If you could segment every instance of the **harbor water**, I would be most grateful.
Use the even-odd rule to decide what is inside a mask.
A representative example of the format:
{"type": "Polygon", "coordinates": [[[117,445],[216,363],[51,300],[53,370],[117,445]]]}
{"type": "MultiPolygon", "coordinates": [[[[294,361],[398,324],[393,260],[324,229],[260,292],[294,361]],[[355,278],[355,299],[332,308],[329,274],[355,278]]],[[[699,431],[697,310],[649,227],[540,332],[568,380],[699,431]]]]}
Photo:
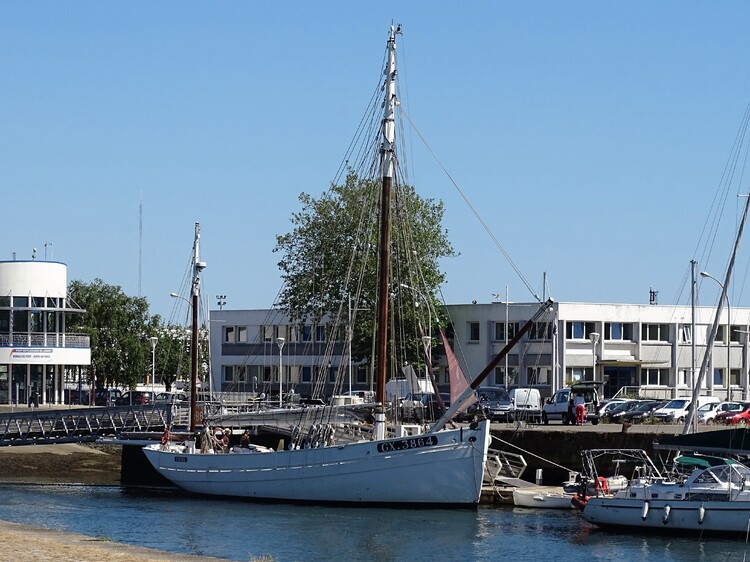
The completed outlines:
{"type": "Polygon", "coordinates": [[[481,507],[476,510],[381,509],[305,506],[208,499],[172,494],[134,494],[116,486],[44,485],[0,484],[0,519],[174,552],[245,561],[267,555],[277,562],[330,560],[343,556],[352,561],[449,560],[483,560],[514,559],[563,562],[628,560],[693,561],[744,561],[748,545],[743,541],[697,536],[667,537],[604,531],[587,524],[576,511],[538,510],[507,507],[481,507]]]}

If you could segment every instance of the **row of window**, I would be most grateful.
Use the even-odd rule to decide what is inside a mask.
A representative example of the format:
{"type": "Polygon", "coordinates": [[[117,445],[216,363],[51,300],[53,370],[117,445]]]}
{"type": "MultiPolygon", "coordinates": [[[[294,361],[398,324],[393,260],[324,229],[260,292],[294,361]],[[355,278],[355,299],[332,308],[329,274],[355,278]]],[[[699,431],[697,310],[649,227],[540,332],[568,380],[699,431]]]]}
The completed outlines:
{"type": "MultiPolygon", "coordinates": [[[[604,322],[604,328],[603,339],[611,341],[634,341],[634,324],[630,323],[610,322],[604,322]]],[[[565,323],[566,340],[589,340],[592,333],[596,333],[595,322],[569,321],[565,323]]],[[[670,342],[670,324],[641,324],[641,341],[670,342]]],[[[519,332],[519,322],[494,322],[494,341],[509,341],[519,332]]],[[[527,337],[531,340],[550,340],[554,332],[554,325],[550,322],[534,322],[527,337]]],[[[680,324],[678,328],[678,343],[692,343],[692,326],[688,324],[680,324]]],[[[468,325],[469,342],[480,342],[480,322],[470,321],[468,325]]],[[[742,342],[742,334],[746,332],[741,326],[731,326],[731,342],[742,342]]],[[[719,325],[715,341],[726,342],[726,325],[719,325]]],[[[705,340],[695,343],[705,343],[705,340]]]]}
{"type": "MultiPolygon", "coordinates": [[[[257,385],[267,383],[279,383],[278,375],[279,371],[278,366],[255,365],[224,365],[222,379],[224,383],[257,385]]],[[[315,367],[309,366],[297,366],[291,365],[282,367],[284,384],[290,382],[294,384],[305,383],[312,383],[315,367]]],[[[369,370],[367,366],[360,365],[353,367],[353,383],[361,385],[369,383],[368,374],[369,370]]],[[[337,375],[337,368],[331,366],[328,370],[328,383],[335,383],[337,375]]],[[[438,384],[447,384],[447,373],[440,373],[436,370],[435,374],[438,384]]]]}
{"type": "Polygon", "coordinates": [[[0,333],[41,333],[45,332],[50,333],[55,333],[62,327],[61,318],[62,312],[49,312],[33,310],[0,310],[0,333]]]}
{"type": "Polygon", "coordinates": [[[12,303],[12,308],[55,308],[64,307],[64,299],[56,297],[19,296],[9,297],[11,296],[0,296],[0,308],[10,308],[12,303]]]}
{"type": "MultiPolygon", "coordinates": [[[[271,343],[277,342],[279,338],[284,338],[284,342],[327,342],[331,337],[331,328],[327,325],[304,325],[300,326],[268,325],[259,327],[256,342],[271,343]]],[[[224,343],[248,343],[248,326],[225,326],[223,330],[224,335],[223,339],[224,343]]],[[[344,341],[343,334],[343,330],[334,341],[344,341]]]]}

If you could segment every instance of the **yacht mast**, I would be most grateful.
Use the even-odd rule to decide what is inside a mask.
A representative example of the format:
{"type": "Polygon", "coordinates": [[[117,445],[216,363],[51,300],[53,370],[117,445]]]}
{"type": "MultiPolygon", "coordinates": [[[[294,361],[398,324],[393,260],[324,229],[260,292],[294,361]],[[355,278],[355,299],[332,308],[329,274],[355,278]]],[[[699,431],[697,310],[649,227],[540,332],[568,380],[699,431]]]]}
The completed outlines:
{"type": "Polygon", "coordinates": [[[389,295],[388,287],[390,274],[391,196],[395,163],[394,155],[396,90],[395,86],[396,72],[395,35],[400,32],[400,26],[396,28],[391,25],[387,47],[388,58],[385,70],[384,97],[384,114],[381,130],[382,135],[381,156],[382,186],[380,205],[380,222],[377,306],[377,325],[375,354],[376,360],[376,401],[385,405],[385,386],[387,375],[387,334],[389,295]]]}

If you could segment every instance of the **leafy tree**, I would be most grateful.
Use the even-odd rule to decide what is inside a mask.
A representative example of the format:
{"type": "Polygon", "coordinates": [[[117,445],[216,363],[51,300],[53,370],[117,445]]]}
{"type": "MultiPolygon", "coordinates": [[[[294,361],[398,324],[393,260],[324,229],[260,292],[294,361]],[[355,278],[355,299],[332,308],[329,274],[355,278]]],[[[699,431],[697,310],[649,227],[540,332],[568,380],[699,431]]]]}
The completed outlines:
{"type": "Polygon", "coordinates": [[[70,283],[68,289],[69,298],[76,304],[85,310],[85,314],[71,315],[68,320],[68,328],[73,331],[89,334],[91,340],[92,368],[92,382],[96,381],[97,386],[115,386],[135,387],[151,369],[151,344],[148,338],[153,335],[158,335],[160,320],[159,316],[149,316],[147,299],[140,297],[130,297],[124,294],[121,287],[106,284],[100,279],[95,279],[91,284],[76,280],[70,283]]]}
{"type": "MultiPolygon", "coordinates": [[[[286,310],[294,323],[315,322],[327,314],[346,320],[349,294],[353,296],[353,308],[359,310],[354,327],[353,354],[358,359],[369,358],[376,311],[379,230],[378,223],[381,180],[363,179],[350,170],[342,185],[334,185],[318,199],[304,192],[298,197],[303,209],[292,216],[293,231],[278,237],[274,251],[283,255],[279,264],[285,284],[278,297],[277,305],[286,310]]],[[[428,318],[436,325],[440,320],[434,294],[445,278],[438,265],[439,259],[456,255],[441,224],[444,208],[441,202],[420,197],[411,186],[395,184],[393,188],[391,249],[392,259],[390,288],[394,298],[394,313],[404,321],[405,328],[399,337],[408,342],[412,359],[421,357],[420,324],[424,333],[428,332],[428,318]]]]}

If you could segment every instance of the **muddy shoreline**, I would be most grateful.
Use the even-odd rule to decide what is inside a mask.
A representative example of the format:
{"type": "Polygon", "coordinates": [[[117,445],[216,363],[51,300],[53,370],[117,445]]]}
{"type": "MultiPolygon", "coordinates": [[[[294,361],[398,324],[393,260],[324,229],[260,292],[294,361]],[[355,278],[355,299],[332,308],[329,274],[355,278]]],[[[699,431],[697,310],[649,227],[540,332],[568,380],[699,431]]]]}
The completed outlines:
{"type": "Polygon", "coordinates": [[[120,485],[121,459],[121,446],[87,443],[80,444],[30,445],[7,447],[0,447],[0,482],[37,484],[46,483],[104,485],[120,485]]]}

